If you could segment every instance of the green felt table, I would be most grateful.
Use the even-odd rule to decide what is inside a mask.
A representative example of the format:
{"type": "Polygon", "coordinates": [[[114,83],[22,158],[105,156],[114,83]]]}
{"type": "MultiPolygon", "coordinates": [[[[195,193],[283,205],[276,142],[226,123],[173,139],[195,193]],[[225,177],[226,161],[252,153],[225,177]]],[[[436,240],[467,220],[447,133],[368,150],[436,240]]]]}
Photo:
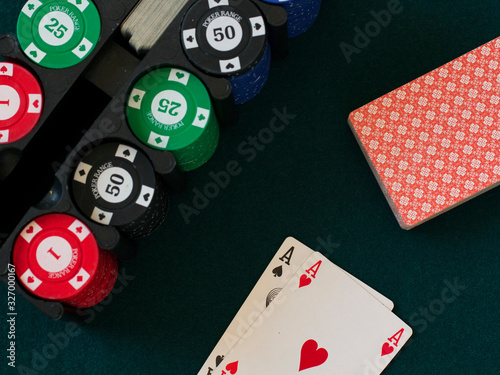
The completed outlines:
{"type": "MultiPolygon", "coordinates": [[[[324,0],[318,20],[308,32],[290,41],[290,52],[286,60],[273,63],[269,80],[261,94],[239,108],[240,120],[236,126],[222,129],[219,147],[207,165],[188,173],[187,190],[172,196],[168,218],[157,232],[137,241],[138,257],[120,265],[125,275],[111,301],[86,312],[86,324],[68,333],[67,322],[50,320],[22,298],[17,298],[16,351],[16,370],[7,366],[7,287],[0,285],[0,374],[196,374],[284,239],[292,235],[393,300],[396,314],[413,327],[414,336],[383,374],[499,374],[499,275],[500,189],[492,190],[408,232],[400,228],[347,123],[349,112],[500,35],[500,8],[497,1],[442,1],[402,0],[391,20],[366,45],[347,57],[340,47],[343,42],[354,46],[356,32],[374,19],[372,13],[387,9],[389,2],[368,0],[350,1],[324,0]],[[197,212],[186,218],[181,207],[195,207],[194,200],[230,162],[239,164],[239,173],[202,206],[197,202],[197,212]],[[289,114],[279,132],[269,131],[271,122],[282,123],[283,112],[289,114]],[[261,135],[266,141],[252,146],[252,138],[261,135]],[[59,349],[53,344],[59,336],[59,349]],[[452,289],[456,298],[449,298],[452,289]]],[[[23,0],[0,0],[0,32],[13,32],[23,0]]]]}

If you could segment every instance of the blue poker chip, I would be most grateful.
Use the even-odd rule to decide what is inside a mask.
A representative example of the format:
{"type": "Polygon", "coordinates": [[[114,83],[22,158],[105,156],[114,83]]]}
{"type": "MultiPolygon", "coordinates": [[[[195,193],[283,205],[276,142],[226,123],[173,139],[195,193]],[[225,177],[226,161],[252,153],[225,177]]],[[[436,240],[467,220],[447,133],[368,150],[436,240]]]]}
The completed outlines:
{"type": "Polygon", "coordinates": [[[265,2],[283,7],[286,11],[288,16],[288,20],[287,24],[288,28],[288,34],[289,38],[295,37],[307,31],[314,23],[319,13],[321,4],[321,0],[261,0],[265,2]]]}

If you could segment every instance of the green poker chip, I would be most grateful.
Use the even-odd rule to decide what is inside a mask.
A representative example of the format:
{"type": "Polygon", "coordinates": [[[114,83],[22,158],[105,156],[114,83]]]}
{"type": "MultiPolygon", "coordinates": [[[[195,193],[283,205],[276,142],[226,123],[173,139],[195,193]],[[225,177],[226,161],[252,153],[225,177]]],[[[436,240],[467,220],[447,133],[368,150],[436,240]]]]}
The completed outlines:
{"type": "Polygon", "coordinates": [[[174,155],[181,170],[188,171],[198,168],[209,160],[217,147],[219,139],[219,126],[206,88],[199,78],[187,71],[171,67],[164,67],[146,73],[134,84],[128,95],[126,114],[129,125],[132,131],[139,140],[150,147],[161,150],[168,150],[174,155]]]}
{"type": "Polygon", "coordinates": [[[22,9],[17,23],[17,34],[20,45],[26,56],[39,65],[47,68],[60,69],[73,66],[84,60],[93,50],[99,39],[101,31],[101,22],[98,10],[93,2],[89,0],[29,0],[22,9]]]}

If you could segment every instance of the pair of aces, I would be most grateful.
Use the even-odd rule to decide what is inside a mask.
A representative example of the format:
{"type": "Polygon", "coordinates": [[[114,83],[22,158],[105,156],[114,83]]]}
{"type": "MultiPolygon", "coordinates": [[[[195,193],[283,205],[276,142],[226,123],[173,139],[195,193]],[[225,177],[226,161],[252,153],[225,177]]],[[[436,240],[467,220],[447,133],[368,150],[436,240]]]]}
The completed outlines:
{"type": "Polygon", "coordinates": [[[337,374],[375,375],[381,373],[412,335],[412,329],[393,313],[393,302],[332,263],[320,253],[312,250],[290,236],[284,242],[259,280],[197,375],[264,375],[293,374],[304,375],[337,374]]]}

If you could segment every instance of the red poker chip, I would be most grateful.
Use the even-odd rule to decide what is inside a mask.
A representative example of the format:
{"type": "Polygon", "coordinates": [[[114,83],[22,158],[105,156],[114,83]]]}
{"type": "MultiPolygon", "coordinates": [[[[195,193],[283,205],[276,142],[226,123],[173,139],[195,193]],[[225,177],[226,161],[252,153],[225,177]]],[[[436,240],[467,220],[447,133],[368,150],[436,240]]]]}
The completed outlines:
{"type": "Polygon", "coordinates": [[[65,214],[49,214],[37,218],[25,226],[16,240],[13,251],[13,260],[18,278],[22,284],[31,292],[38,297],[49,300],[65,301],[69,304],[76,305],[89,288],[95,288],[96,275],[100,281],[102,276],[99,271],[103,262],[100,258],[103,250],[99,249],[95,238],[88,227],[76,218],[65,214]]]}
{"type": "Polygon", "coordinates": [[[26,136],[36,125],[41,115],[43,106],[43,97],[41,88],[37,79],[26,69],[20,65],[4,62],[0,62],[0,144],[5,144],[14,142],[26,136]]]}

